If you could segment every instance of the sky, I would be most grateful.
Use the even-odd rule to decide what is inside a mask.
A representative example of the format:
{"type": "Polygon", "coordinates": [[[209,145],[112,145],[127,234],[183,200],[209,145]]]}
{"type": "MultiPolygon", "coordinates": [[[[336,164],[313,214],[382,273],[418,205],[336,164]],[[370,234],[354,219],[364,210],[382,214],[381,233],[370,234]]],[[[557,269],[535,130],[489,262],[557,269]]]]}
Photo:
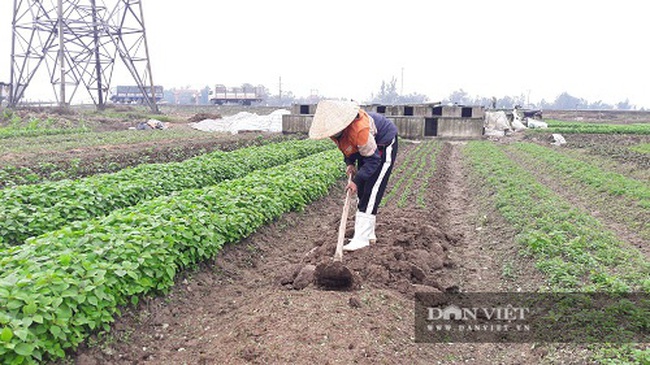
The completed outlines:
{"type": "MultiPolygon", "coordinates": [[[[526,0],[467,0],[439,1],[403,0],[396,2],[341,0],[318,1],[266,0],[225,1],[185,0],[142,0],[154,82],[167,88],[182,87],[200,88],[216,84],[238,86],[244,83],[261,84],[277,95],[281,84],[283,92],[290,91],[297,96],[307,96],[313,93],[332,98],[349,98],[365,102],[378,92],[382,82],[396,78],[399,92],[426,94],[431,101],[439,101],[460,88],[473,96],[496,97],[526,95],[532,103],[544,99],[551,101],[564,91],[576,97],[613,104],[626,99],[638,107],[650,108],[650,55],[647,38],[650,28],[647,18],[649,6],[642,1],[526,0]]],[[[9,82],[11,46],[11,20],[13,0],[0,0],[0,81],[9,82]]],[[[45,84],[30,84],[25,97],[55,100],[52,87],[45,84]]],[[[132,84],[127,74],[118,70],[122,65],[118,63],[113,84],[132,84]]]]}

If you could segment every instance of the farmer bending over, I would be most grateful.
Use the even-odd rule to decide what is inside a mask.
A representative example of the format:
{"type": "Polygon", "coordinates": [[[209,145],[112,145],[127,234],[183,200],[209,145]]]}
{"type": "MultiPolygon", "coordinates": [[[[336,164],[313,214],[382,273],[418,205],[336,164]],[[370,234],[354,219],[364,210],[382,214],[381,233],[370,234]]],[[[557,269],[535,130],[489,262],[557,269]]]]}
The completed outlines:
{"type": "Polygon", "coordinates": [[[355,218],[355,229],[353,239],[342,248],[347,251],[352,251],[366,247],[376,242],[375,228],[377,211],[391,173],[397,153],[397,128],[393,122],[380,114],[364,111],[355,102],[324,100],[318,103],[309,134],[310,139],[321,139],[329,137],[335,142],[344,155],[344,160],[347,165],[347,174],[353,177],[352,181],[346,186],[352,193],[356,192],[359,198],[358,207],[355,218]]]}

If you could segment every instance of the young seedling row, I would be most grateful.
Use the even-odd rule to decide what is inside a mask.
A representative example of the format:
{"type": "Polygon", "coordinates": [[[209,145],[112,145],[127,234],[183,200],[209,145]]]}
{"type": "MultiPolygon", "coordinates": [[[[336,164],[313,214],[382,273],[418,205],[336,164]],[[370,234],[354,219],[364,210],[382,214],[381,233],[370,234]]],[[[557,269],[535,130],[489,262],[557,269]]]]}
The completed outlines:
{"type": "Polygon", "coordinates": [[[26,239],[61,227],[66,224],[104,215],[116,209],[132,206],[142,201],[184,189],[213,185],[224,180],[242,177],[255,170],[271,167],[324,150],[333,148],[331,143],[304,140],[287,142],[258,147],[252,147],[227,153],[218,151],[177,163],[141,165],[131,169],[125,169],[113,174],[98,175],[78,180],[69,180],[18,187],[0,190],[0,246],[19,245],[26,239]]]}
{"type": "Polygon", "coordinates": [[[242,178],[231,180],[203,189],[189,189],[173,195],[156,198],[130,208],[115,211],[103,218],[81,222],[37,237],[20,246],[7,249],[0,259],[3,270],[0,276],[0,355],[5,363],[39,360],[65,356],[65,350],[74,348],[97,328],[108,329],[121,304],[137,303],[139,296],[152,292],[161,292],[173,285],[177,271],[214,256],[224,244],[238,241],[285,212],[301,209],[314,200],[328,193],[329,189],[343,174],[339,153],[331,150],[270,169],[253,172],[242,178]]]}
{"type": "Polygon", "coordinates": [[[548,275],[551,288],[557,290],[614,291],[628,291],[641,290],[650,292],[650,263],[637,251],[625,245],[611,232],[589,214],[577,209],[546,187],[541,184],[530,174],[513,161],[496,145],[483,142],[471,142],[467,148],[467,155],[475,172],[482,177],[494,193],[495,204],[504,218],[521,232],[517,240],[526,250],[536,257],[537,267],[548,275]]]}

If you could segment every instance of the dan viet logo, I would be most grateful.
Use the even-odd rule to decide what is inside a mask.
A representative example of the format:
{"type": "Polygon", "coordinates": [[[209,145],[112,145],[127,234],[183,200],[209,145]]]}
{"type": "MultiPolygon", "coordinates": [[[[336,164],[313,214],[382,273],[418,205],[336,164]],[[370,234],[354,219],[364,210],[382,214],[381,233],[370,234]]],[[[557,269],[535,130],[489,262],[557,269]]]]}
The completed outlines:
{"type": "Polygon", "coordinates": [[[414,312],[415,341],[421,343],[636,343],[650,343],[650,330],[646,325],[650,306],[650,293],[576,293],[528,292],[480,292],[476,293],[464,292],[435,293],[431,292],[416,292],[414,312]]]}
{"type": "Polygon", "coordinates": [[[525,307],[515,307],[510,305],[502,307],[460,307],[456,305],[449,305],[443,308],[427,307],[427,321],[434,323],[426,325],[429,331],[462,331],[485,332],[526,331],[530,331],[530,327],[525,324],[518,324],[518,322],[526,321],[527,317],[530,313],[530,309],[525,307]]]}

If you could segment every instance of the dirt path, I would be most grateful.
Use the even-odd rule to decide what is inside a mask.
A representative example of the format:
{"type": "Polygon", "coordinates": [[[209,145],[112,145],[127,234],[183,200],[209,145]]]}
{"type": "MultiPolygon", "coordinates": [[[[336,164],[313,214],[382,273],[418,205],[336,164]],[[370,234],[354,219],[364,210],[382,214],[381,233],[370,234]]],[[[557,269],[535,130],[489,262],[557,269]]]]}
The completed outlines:
{"type": "Polygon", "coordinates": [[[499,264],[489,255],[484,254],[479,240],[484,227],[476,227],[474,215],[477,213],[474,193],[466,182],[467,176],[462,163],[462,157],[460,153],[463,142],[452,142],[446,144],[439,158],[440,173],[437,177],[443,187],[442,196],[435,202],[437,211],[441,212],[441,226],[443,230],[456,239],[457,245],[450,250],[450,257],[454,263],[461,263],[453,273],[453,278],[464,291],[500,291],[499,264]]]}
{"type": "Polygon", "coordinates": [[[468,292],[535,291],[546,284],[544,278],[535,268],[532,260],[521,256],[516,243],[516,232],[497,211],[489,197],[491,192],[485,188],[483,182],[470,174],[468,166],[463,162],[461,148],[464,144],[460,141],[451,151],[448,163],[444,165],[449,176],[447,190],[453,198],[451,207],[442,210],[448,212],[449,219],[443,220],[447,225],[447,230],[461,232],[463,239],[459,250],[451,256],[453,261],[463,263],[457,273],[461,276],[457,279],[468,292]]]}
{"type": "MultiPolygon", "coordinates": [[[[425,197],[427,208],[418,208],[412,204],[402,210],[389,205],[379,212],[377,229],[378,243],[367,249],[344,255],[344,263],[358,274],[359,287],[352,291],[323,291],[311,285],[302,290],[294,290],[297,283],[293,273],[307,265],[327,259],[333,254],[343,197],[343,181],[334,187],[330,195],[314,203],[303,212],[288,214],[238,244],[227,246],[217,258],[192,271],[186,271],[168,295],[143,301],[137,308],[128,309],[115,323],[112,332],[93,339],[73,356],[77,364],[349,364],[539,364],[546,351],[527,344],[425,344],[414,342],[413,313],[413,293],[418,290],[500,291],[505,287],[501,275],[502,256],[514,252],[508,229],[492,218],[476,219],[490,213],[477,199],[477,194],[461,161],[462,144],[446,143],[438,155],[436,171],[425,197]]],[[[516,281],[525,282],[531,275],[521,274],[516,281]]],[[[400,153],[405,154],[412,146],[404,145],[400,153]]]]}

